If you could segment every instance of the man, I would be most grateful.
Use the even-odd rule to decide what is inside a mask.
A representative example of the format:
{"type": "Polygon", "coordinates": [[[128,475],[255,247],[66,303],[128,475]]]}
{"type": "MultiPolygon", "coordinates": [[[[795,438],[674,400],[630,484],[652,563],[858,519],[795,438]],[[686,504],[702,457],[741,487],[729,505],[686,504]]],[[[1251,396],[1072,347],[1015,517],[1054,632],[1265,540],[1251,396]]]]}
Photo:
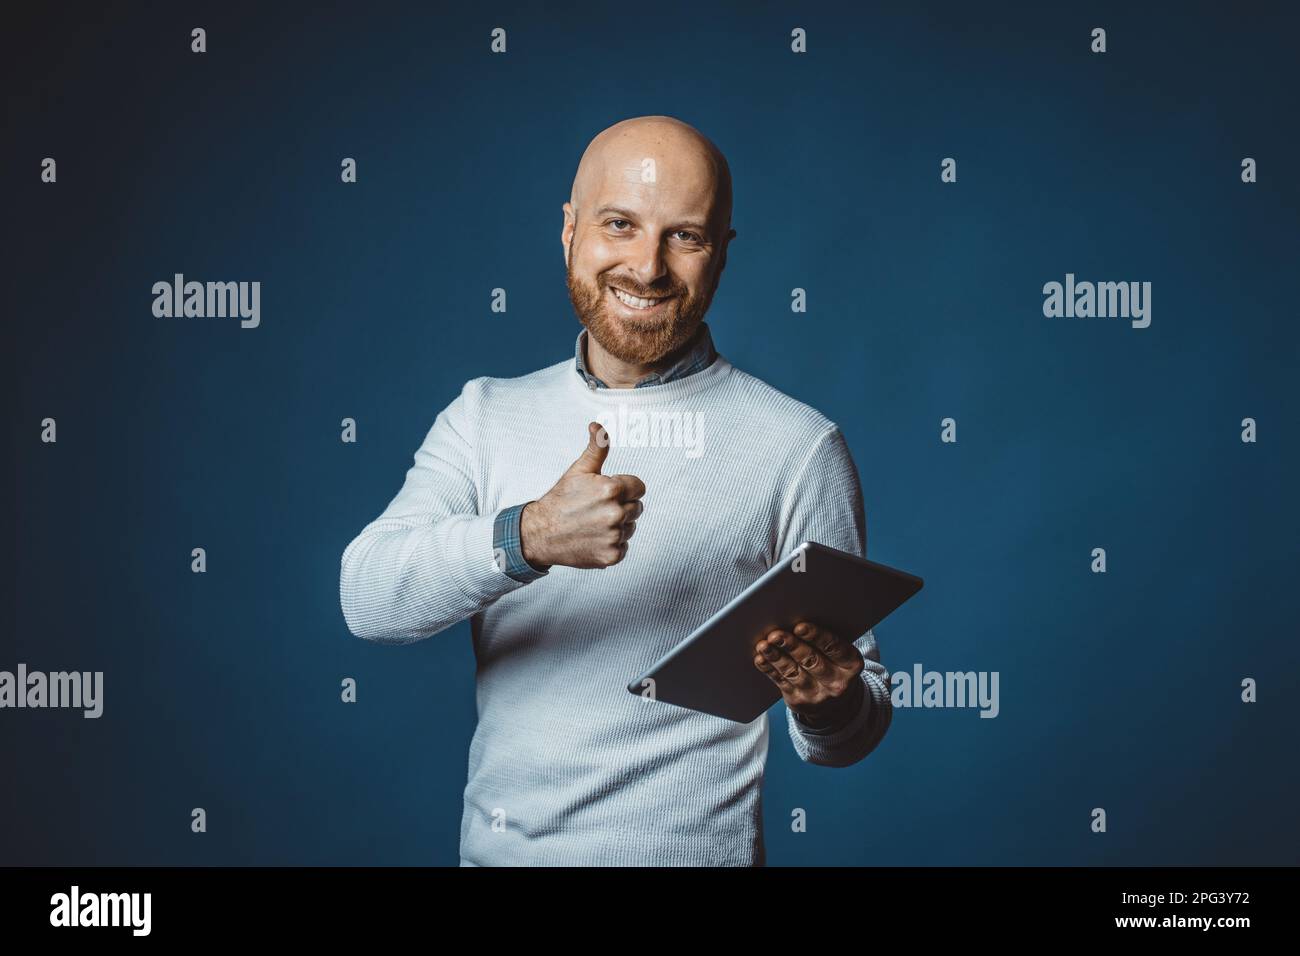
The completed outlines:
{"type": "MultiPolygon", "coordinates": [[[[621,121],[595,137],[580,160],[561,230],[571,299],[582,325],[573,357],[518,379],[476,378],[437,416],[396,497],[346,548],[341,561],[341,605],[349,629],[360,638],[396,644],[425,638],[470,617],[477,665],[478,725],[471,744],[461,832],[461,865],[763,865],[761,792],[768,742],[767,714],[745,725],[630,694],[626,684],[805,539],[865,555],[865,522],[857,473],[839,429],[823,415],[736,368],[716,352],[704,317],[722,274],[732,230],[730,169],[718,149],[695,129],[668,116],[621,121]]],[[[803,761],[835,767],[857,762],[876,747],[892,720],[889,687],[873,635],[833,635],[801,622],[792,633],[772,632],[759,642],[753,663],[782,691],[790,740],[803,761]]]]}

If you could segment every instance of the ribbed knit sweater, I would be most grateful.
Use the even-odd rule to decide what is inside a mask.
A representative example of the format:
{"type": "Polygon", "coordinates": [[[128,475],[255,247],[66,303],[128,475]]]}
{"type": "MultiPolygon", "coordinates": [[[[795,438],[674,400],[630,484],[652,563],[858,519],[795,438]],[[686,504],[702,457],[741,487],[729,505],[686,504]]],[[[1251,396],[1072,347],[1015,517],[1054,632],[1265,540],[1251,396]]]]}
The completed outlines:
{"type": "MultiPolygon", "coordinates": [[[[768,714],[744,725],[632,694],[626,686],[778,560],[806,539],[865,556],[865,521],[857,471],[838,427],[820,413],[717,357],[711,366],[687,377],[636,389],[588,389],[569,359],[517,379],[476,378],[435,418],[395,499],[344,549],[339,594],[347,626],[358,638],[400,644],[426,638],[470,617],[475,658],[478,723],[471,742],[460,838],[461,865],[763,865],[761,794],[769,737],[768,714]],[[645,484],[644,509],[623,561],[602,570],[554,566],[545,577],[523,584],[504,573],[493,550],[493,518],[503,508],[542,497],[583,450],[592,420],[603,422],[612,439],[603,474],[636,474],[645,484]]],[[[807,763],[845,767],[872,752],[887,730],[892,716],[887,674],[871,631],[849,636],[864,657],[862,706],[844,726],[830,733],[814,733],[780,703],[794,750],[807,763]]]]}

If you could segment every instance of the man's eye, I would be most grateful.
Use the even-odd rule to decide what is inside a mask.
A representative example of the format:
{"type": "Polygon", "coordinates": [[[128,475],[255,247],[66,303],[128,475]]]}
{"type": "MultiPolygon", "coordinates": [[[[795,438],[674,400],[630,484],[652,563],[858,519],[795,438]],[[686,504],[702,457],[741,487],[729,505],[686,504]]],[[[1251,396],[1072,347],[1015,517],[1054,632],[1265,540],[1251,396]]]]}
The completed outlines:
{"type": "MultiPolygon", "coordinates": [[[[608,224],[612,226],[617,223],[624,223],[630,225],[627,220],[617,219],[613,220],[610,220],[608,224]]],[[[619,231],[624,231],[620,229],[619,231]]]]}
{"type": "Polygon", "coordinates": [[[693,242],[697,242],[701,241],[701,237],[697,234],[686,230],[678,230],[677,234],[686,237],[685,241],[693,242]]]}

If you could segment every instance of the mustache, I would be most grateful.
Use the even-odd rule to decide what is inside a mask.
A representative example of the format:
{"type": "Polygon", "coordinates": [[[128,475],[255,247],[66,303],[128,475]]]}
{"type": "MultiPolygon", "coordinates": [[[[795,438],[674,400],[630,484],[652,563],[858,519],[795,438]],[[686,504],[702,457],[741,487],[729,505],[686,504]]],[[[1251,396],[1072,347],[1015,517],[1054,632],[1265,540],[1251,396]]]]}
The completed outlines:
{"type": "Polygon", "coordinates": [[[601,276],[599,281],[602,288],[615,286],[633,295],[645,298],[656,298],[668,296],[682,296],[686,290],[683,286],[675,284],[666,288],[644,287],[638,282],[622,278],[609,278],[601,276]]]}

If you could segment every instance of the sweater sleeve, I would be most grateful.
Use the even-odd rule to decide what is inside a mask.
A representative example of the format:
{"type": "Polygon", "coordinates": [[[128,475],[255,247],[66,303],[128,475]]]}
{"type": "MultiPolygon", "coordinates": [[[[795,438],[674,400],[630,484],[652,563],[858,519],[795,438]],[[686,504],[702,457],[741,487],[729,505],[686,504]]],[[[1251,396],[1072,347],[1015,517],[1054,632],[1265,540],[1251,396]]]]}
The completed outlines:
{"type": "MultiPolygon", "coordinates": [[[[788,492],[782,515],[776,555],[783,556],[806,540],[866,557],[865,516],[857,471],[840,429],[833,425],[819,436],[788,492]]],[[[837,727],[813,729],[802,722],[786,707],[788,733],[798,757],[808,763],[840,767],[858,762],[874,750],[890,726],[892,715],[889,676],[881,661],[879,648],[872,629],[862,635],[836,635],[853,642],[865,662],[859,678],[864,684],[859,707],[837,727]]]]}
{"type": "Polygon", "coordinates": [[[341,557],[340,600],[345,621],[353,635],[378,642],[402,644],[429,637],[484,609],[503,595],[527,584],[505,574],[506,562],[494,550],[495,514],[480,514],[474,463],[474,414],[482,379],[472,380],[438,416],[417,451],[400,490],[377,519],[367,524],[345,549],[341,557]]]}

